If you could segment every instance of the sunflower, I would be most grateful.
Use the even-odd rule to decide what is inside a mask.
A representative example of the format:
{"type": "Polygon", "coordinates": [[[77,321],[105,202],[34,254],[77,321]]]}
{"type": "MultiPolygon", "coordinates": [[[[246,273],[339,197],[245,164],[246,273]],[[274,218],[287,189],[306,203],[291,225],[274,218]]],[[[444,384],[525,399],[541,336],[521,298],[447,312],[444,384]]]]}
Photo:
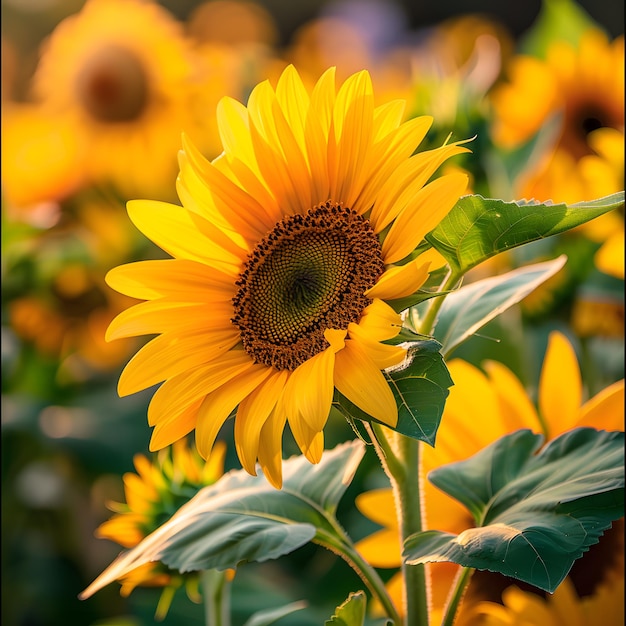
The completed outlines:
{"type": "MultiPolygon", "coordinates": [[[[123,476],[126,503],[110,502],[109,506],[116,514],[97,528],[96,536],[114,541],[126,548],[132,548],[142,541],[145,537],[158,528],[179,508],[193,497],[200,489],[217,481],[224,472],[225,443],[219,441],[211,455],[206,461],[200,457],[196,450],[190,448],[186,439],[181,439],[168,449],[161,450],[152,463],[146,456],[138,454],[134,459],[136,473],[128,472],[123,476]]],[[[184,584],[191,599],[197,602],[201,601],[197,590],[198,574],[191,572],[183,574],[160,563],[148,563],[130,572],[121,579],[121,595],[126,597],[138,586],[163,587],[163,592],[157,608],[156,619],[163,619],[168,611],[175,591],[184,584]]]]}
{"type": "Polygon", "coordinates": [[[376,420],[395,427],[398,412],[394,397],[381,370],[405,359],[405,348],[382,343],[397,336],[403,321],[386,301],[412,294],[428,278],[429,259],[407,259],[426,234],[442,219],[465,189],[468,177],[456,173],[427,182],[444,160],[467,149],[455,143],[411,156],[432,122],[426,116],[401,123],[403,102],[374,107],[371,80],[366,70],[353,75],[336,90],[334,68],[325,71],[310,94],[291,65],[282,74],[274,90],[267,80],[253,89],[247,107],[229,97],[220,101],[217,114],[225,152],[211,163],[184,137],[177,188],[183,207],[145,200],[128,203],[129,217],[141,231],[175,258],[140,262],[114,268],[107,276],[109,285],[121,292],[146,301],[120,314],[108,328],[107,339],[145,334],[158,334],[133,357],[120,376],[118,391],[124,396],[163,382],[149,404],[148,421],[154,427],[150,449],[165,447],[195,429],[199,452],[207,457],[223,423],[235,411],[235,444],[242,466],[253,475],[257,458],[269,481],[281,486],[282,433],[287,422],[302,452],[314,464],[322,458],[323,434],[335,388],[376,420]]]}
{"type": "Polygon", "coordinates": [[[543,599],[532,593],[523,591],[514,585],[503,591],[503,605],[490,602],[480,602],[472,612],[475,622],[483,626],[596,626],[600,617],[604,626],[621,626],[624,622],[624,576],[622,575],[603,583],[593,595],[580,598],[570,579],[565,579],[553,595],[543,599]]]}
{"type": "MultiPolygon", "coordinates": [[[[435,448],[422,446],[422,475],[438,467],[468,458],[499,438],[518,429],[526,428],[542,433],[550,440],[573,428],[585,426],[609,430],[624,430],[624,380],[614,383],[583,403],[583,386],[576,354],[569,340],[558,331],[550,334],[540,378],[537,410],[518,378],[506,366],[494,361],[484,363],[485,374],[473,365],[459,359],[453,359],[448,364],[451,377],[455,381],[445,406],[435,448]]],[[[356,544],[357,548],[374,567],[400,567],[401,553],[393,496],[389,488],[361,494],[356,501],[358,510],[384,528],[356,544]]],[[[475,525],[470,512],[458,502],[437,489],[430,482],[424,481],[426,528],[441,530],[457,534],[475,525]]],[[[426,566],[432,585],[431,620],[439,624],[447,596],[459,567],[452,563],[431,563],[426,566]]],[[[469,609],[476,599],[482,599],[477,572],[472,580],[459,618],[461,623],[468,619],[469,609]]],[[[402,578],[399,572],[390,580],[389,589],[398,606],[402,606],[402,578]]],[[[623,571],[623,559],[613,556],[616,570],[623,571]]],[[[488,579],[495,589],[494,579],[488,579]]]]}
{"type": "Polygon", "coordinates": [[[138,0],[88,0],[80,12],[67,18],[58,25],[42,48],[40,61],[33,79],[33,90],[38,103],[53,117],[72,128],[73,133],[82,140],[86,149],[74,166],[85,170],[96,183],[113,182],[125,197],[134,197],[138,193],[159,197],[174,197],[173,182],[177,166],[175,157],[182,131],[201,128],[200,121],[193,117],[194,108],[190,102],[190,87],[197,78],[191,46],[184,34],[182,26],[171,14],[154,2],[138,0]]]}
{"type": "Polygon", "coordinates": [[[590,29],[581,36],[578,48],[563,41],[556,41],[549,48],[545,60],[528,56],[516,56],[509,65],[510,82],[506,82],[493,91],[491,98],[495,115],[493,133],[495,143],[505,148],[513,148],[529,140],[554,117],[559,115],[558,137],[554,149],[539,163],[530,169],[525,180],[520,181],[516,194],[543,200],[577,202],[611,194],[623,188],[623,166],[611,162],[615,154],[623,154],[624,132],[624,40],[622,36],[610,42],[600,30],[590,29]],[[616,130],[619,148],[607,154],[605,139],[593,131],[616,130]]]}

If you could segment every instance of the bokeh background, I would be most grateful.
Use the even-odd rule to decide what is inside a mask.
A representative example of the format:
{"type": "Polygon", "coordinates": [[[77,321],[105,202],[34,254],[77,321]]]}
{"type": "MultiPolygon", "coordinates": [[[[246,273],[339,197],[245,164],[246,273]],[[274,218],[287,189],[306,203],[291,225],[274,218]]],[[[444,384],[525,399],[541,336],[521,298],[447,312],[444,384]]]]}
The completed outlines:
{"type": "MultiPolygon", "coordinates": [[[[214,107],[224,94],[245,101],[254,84],[268,78],[273,81],[287,63],[294,63],[308,83],[335,64],[340,78],[362,68],[370,69],[379,101],[406,97],[409,115],[431,114],[436,119],[427,144],[438,145],[450,135],[456,140],[475,136],[472,155],[457,164],[470,173],[474,192],[510,200],[523,197],[570,202],[593,199],[623,189],[623,50],[613,44],[624,32],[624,3],[617,0],[503,2],[421,1],[201,1],[63,0],[2,0],[2,626],[152,625],[159,590],[139,588],[125,598],[114,584],[84,602],[77,596],[121,551],[119,544],[93,536],[97,528],[112,515],[107,502],[124,500],[122,474],[134,470],[133,455],[149,453],[146,409],[152,390],[120,400],[115,387],[121,370],[141,341],[104,342],[105,326],[130,303],[104,284],[105,272],[119,263],[162,256],[129,222],[123,205],[133,197],[175,201],[176,154],[184,128],[209,159],[220,154],[214,107]],[[569,45],[572,56],[582,49],[599,80],[595,87],[557,83],[545,72],[555,40],[569,45]],[[530,77],[535,93],[511,70],[522,52],[540,64],[530,77]],[[599,43],[583,44],[588,28],[605,33],[599,43]],[[528,130],[525,136],[507,135],[507,125],[528,130]]],[[[550,283],[485,329],[455,354],[477,365],[487,358],[501,360],[534,392],[549,332],[556,328],[568,335],[578,352],[588,397],[623,376],[623,214],[615,214],[587,229],[530,246],[477,269],[474,279],[566,253],[571,261],[550,283]],[[618,248],[603,248],[617,234],[618,248]]],[[[233,586],[233,625],[243,624],[253,611],[307,599],[310,617],[285,618],[279,624],[321,624],[360,582],[343,562],[324,550],[308,546],[279,561],[241,566],[233,586]]],[[[369,452],[338,514],[356,540],[378,528],[353,508],[355,494],[384,484],[374,454],[369,452]]],[[[204,624],[203,609],[180,592],[175,597],[164,624],[204,624]]],[[[355,435],[345,422],[332,420],[327,436],[328,448],[355,435]]],[[[227,449],[226,469],[238,467],[233,449],[227,449]]],[[[296,454],[295,445],[286,438],[286,453],[296,454]]]]}

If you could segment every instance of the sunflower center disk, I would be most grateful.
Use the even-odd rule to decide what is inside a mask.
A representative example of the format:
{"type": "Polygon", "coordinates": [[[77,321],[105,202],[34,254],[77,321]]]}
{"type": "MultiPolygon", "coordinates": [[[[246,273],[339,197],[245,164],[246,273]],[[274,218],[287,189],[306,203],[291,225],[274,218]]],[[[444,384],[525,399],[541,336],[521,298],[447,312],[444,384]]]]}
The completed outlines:
{"type": "Polygon", "coordinates": [[[145,70],[140,61],[131,50],[113,46],[100,51],[87,60],[77,77],[78,96],[88,113],[98,120],[105,123],[127,122],[138,118],[146,105],[148,97],[148,82],[145,70]]]}
{"type": "Polygon", "coordinates": [[[232,320],[240,331],[244,348],[255,361],[280,370],[292,370],[329,346],[323,334],[326,329],[346,329],[351,322],[358,322],[364,309],[371,301],[363,292],[374,285],[384,270],[380,244],[368,221],[352,210],[335,203],[328,202],[311,209],[307,214],[286,217],[260,242],[249,256],[237,284],[239,289],[233,301],[235,315],[232,320]]]}

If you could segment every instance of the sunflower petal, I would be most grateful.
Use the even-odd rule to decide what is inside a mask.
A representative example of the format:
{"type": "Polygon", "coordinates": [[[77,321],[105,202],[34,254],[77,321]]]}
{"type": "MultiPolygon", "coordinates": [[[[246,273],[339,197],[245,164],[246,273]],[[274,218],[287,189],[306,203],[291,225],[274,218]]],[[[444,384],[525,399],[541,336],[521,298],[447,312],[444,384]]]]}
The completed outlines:
{"type": "Polygon", "coordinates": [[[398,417],[398,411],[394,396],[385,378],[380,370],[365,353],[355,340],[347,340],[345,344],[345,348],[337,353],[335,367],[335,385],[342,394],[363,411],[377,420],[392,427],[396,425],[398,417]]]}
{"type": "Polygon", "coordinates": [[[405,297],[414,293],[424,284],[428,277],[429,272],[430,262],[424,263],[420,257],[402,266],[396,266],[388,268],[374,286],[365,292],[365,295],[371,298],[378,298],[384,300],[388,300],[405,297]]]}

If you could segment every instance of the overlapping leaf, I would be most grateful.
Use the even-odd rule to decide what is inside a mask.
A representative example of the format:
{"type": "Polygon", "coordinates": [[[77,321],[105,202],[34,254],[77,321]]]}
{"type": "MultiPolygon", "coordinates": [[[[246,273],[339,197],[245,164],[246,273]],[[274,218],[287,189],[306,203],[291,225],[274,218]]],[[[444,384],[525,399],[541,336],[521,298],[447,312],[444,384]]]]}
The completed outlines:
{"type": "Polygon", "coordinates": [[[429,479],[438,487],[465,505],[474,517],[477,527],[455,535],[434,530],[416,534],[406,540],[403,555],[410,564],[438,561],[451,561],[466,567],[491,570],[524,581],[552,593],[567,574],[576,560],[595,543],[612,522],[624,515],[624,433],[600,431],[590,428],[578,428],[563,434],[539,451],[544,437],[523,429],[502,438],[469,459],[436,469],[429,474],[429,479]]]}
{"type": "Polygon", "coordinates": [[[566,231],[624,205],[624,191],[596,200],[568,205],[519,201],[513,202],[485,198],[479,195],[463,196],[437,227],[426,236],[426,240],[444,256],[456,274],[460,276],[480,263],[499,253],[527,243],[566,231]]]}
{"type": "Polygon", "coordinates": [[[352,441],[325,452],[319,465],[312,465],[303,457],[295,457],[284,462],[284,482],[281,491],[272,487],[262,475],[254,477],[239,469],[225,475],[216,483],[201,490],[162,526],[129,551],[119,556],[80,596],[86,598],[139,566],[152,561],[160,561],[180,571],[235,568],[241,561],[263,561],[287,554],[315,538],[317,533],[336,534],[334,515],[338,502],[350,483],[364,453],[364,445],[359,441],[352,441]]]}
{"type": "MultiPolygon", "coordinates": [[[[401,365],[386,370],[385,375],[394,394],[398,408],[398,420],[395,430],[402,434],[434,445],[436,435],[449,389],[453,383],[440,351],[440,344],[432,340],[410,342],[403,345],[407,348],[407,357],[401,365]]],[[[366,421],[374,421],[372,417],[361,410],[339,393],[335,391],[334,406],[349,420],[358,419],[366,421]]]]}
{"type": "Polygon", "coordinates": [[[492,277],[472,283],[447,296],[442,305],[434,331],[434,336],[442,345],[442,351],[447,357],[460,344],[467,339],[483,326],[507,309],[517,303],[562,268],[566,261],[566,257],[562,256],[548,262],[525,266],[502,275],[492,277]]]}
{"type": "Polygon", "coordinates": [[[324,626],[363,626],[365,618],[366,606],[366,597],[364,591],[352,592],[347,599],[338,607],[334,615],[328,620],[326,620],[324,626]]]}

